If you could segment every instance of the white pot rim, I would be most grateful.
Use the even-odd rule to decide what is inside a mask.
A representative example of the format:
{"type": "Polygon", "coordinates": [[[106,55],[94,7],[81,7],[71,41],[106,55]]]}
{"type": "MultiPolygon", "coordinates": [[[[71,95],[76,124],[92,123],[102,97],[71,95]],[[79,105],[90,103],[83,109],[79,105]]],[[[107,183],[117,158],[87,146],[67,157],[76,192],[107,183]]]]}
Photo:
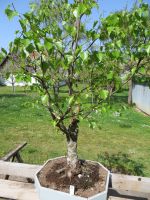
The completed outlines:
{"type": "MultiPolygon", "coordinates": [[[[73,196],[76,196],[78,198],[85,200],[93,200],[91,199],[98,197],[101,193],[101,195],[106,194],[107,194],[108,188],[109,183],[110,171],[100,163],[96,161],[89,160],[85,160],[85,161],[99,164],[101,167],[107,171],[107,178],[105,184],[105,189],[104,191],[92,196],[93,197],[89,197],[87,198],[76,195],[73,196]]],[[[63,194],[70,197],[72,196],[68,193],[57,190],[56,190],[49,188],[44,187],[40,185],[39,181],[37,176],[38,174],[45,165],[50,161],[59,159],[64,158],[66,158],[66,156],[59,156],[61,157],[57,157],[49,159],[41,166],[35,174],[35,181],[39,183],[38,184],[41,188],[45,188],[49,190],[54,192],[55,190],[58,193],[63,194]]]]}

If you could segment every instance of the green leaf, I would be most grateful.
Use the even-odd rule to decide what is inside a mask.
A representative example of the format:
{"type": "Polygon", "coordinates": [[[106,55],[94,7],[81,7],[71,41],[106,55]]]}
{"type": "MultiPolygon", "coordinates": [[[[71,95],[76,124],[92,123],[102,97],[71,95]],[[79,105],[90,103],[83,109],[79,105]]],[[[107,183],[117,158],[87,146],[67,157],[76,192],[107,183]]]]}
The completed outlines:
{"type": "Polygon", "coordinates": [[[131,54],[131,60],[132,62],[136,59],[135,58],[134,54],[131,54]]]}
{"type": "Polygon", "coordinates": [[[37,4],[36,3],[30,3],[30,7],[33,12],[36,8],[37,6],[37,4]]]}
{"type": "Polygon", "coordinates": [[[73,11],[73,15],[77,18],[79,18],[81,14],[82,14],[87,10],[87,6],[85,4],[81,3],[77,5],[79,6],[73,11]]]}
{"type": "Polygon", "coordinates": [[[111,72],[107,74],[107,79],[110,80],[112,79],[114,74],[113,71],[109,71],[111,72]]]}
{"type": "Polygon", "coordinates": [[[55,128],[57,124],[57,122],[56,121],[52,121],[53,127],[55,128]]]}
{"type": "Polygon", "coordinates": [[[5,10],[5,14],[6,14],[9,20],[13,19],[13,17],[18,16],[18,12],[15,11],[10,9],[10,5],[8,5],[8,6],[5,10]]]}
{"type": "Polygon", "coordinates": [[[93,28],[95,28],[95,27],[98,23],[98,21],[94,21],[93,28]]]}
{"type": "Polygon", "coordinates": [[[1,52],[2,51],[4,55],[7,55],[7,51],[3,48],[1,48],[1,52]]]}
{"type": "Polygon", "coordinates": [[[122,44],[121,40],[118,40],[116,43],[119,48],[123,47],[122,46],[122,44]]]}
{"type": "Polygon", "coordinates": [[[19,20],[19,22],[21,26],[23,31],[26,32],[26,28],[27,24],[28,23],[26,19],[23,19],[19,20]]]}
{"type": "Polygon", "coordinates": [[[74,100],[74,96],[71,96],[69,99],[68,104],[71,105],[72,104],[74,100]]]}
{"type": "Polygon", "coordinates": [[[33,13],[28,12],[30,13],[26,13],[24,14],[25,20],[26,18],[29,22],[30,20],[32,17],[31,13],[32,14],[33,13]]]}
{"type": "Polygon", "coordinates": [[[117,51],[113,51],[112,54],[114,58],[119,58],[120,56],[120,52],[116,50],[117,51]]]}
{"type": "Polygon", "coordinates": [[[101,110],[102,113],[106,113],[106,111],[107,111],[105,107],[102,107],[101,110]]]}
{"type": "Polygon", "coordinates": [[[108,90],[101,90],[100,93],[100,97],[105,100],[108,96],[109,93],[108,90]]]}
{"type": "Polygon", "coordinates": [[[16,30],[15,33],[16,35],[21,32],[18,30],[16,30]]]}
{"type": "Polygon", "coordinates": [[[31,43],[29,39],[22,39],[21,42],[24,46],[25,47],[26,47],[31,43]]]}
{"type": "Polygon", "coordinates": [[[22,54],[23,58],[27,58],[29,56],[29,52],[25,49],[27,48],[23,48],[22,54]]]}
{"type": "Polygon", "coordinates": [[[73,56],[71,55],[66,55],[68,63],[68,64],[72,63],[73,60],[73,56]]]}
{"type": "Polygon", "coordinates": [[[140,67],[140,68],[139,72],[143,74],[147,73],[146,72],[146,70],[144,66],[140,67]]]}
{"type": "Polygon", "coordinates": [[[74,36],[76,34],[76,30],[75,26],[65,25],[65,29],[68,34],[69,32],[69,34],[74,36]]]}
{"type": "Polygon", "coordinates": [[[146,50],[147,54],[150,55],[150,45],[149,45],[146,50]]]}
{"type": "Polygon", "coordinates": [[[102,52],[99,52],[97,55],[97,56],[99,60],[100,63],[103,59],[103,55],[104,56],[102,52]]]}
{"type": "Polygon", "coordinates": [[[114,30],[114,27],[109,27],[107,28],[109,36],[114,30]]]}
{"type": "Polygon", "coordinates": [[[28,51],[26,52],[32,53],[35,49],[35,48],[32,43],[28,45],[26,49],[28,51]]]}
{"type": "Polygon", "coordinates": [[[46,106],[48,105],[48,99],[49,99],[47,94],[43,96],[42,95],[41,100],[43,105],[46,106]]]}
{"type": "MultiPolygon", "coordinates": [[[[44,46],[39,42],[35,42],[35,44],[37,51],[43,51],[44,50],[44,46]]],[[[33,46],[33,48],[34,48],[34,47],[33,46]]]]}
{"type": "Polygon", "coordinates": [[[44,74],[45,74],[49,66],[49,64],[48,63],[44,61],[43,63],[42,61],[41,67],[44,74]]]}
{"type": "Polygon", "coordinates": [[[74,15],[77,19],[79,16],[78,9],[75,9],[73,12],[74,15]]]}
{"type": "Polygon", "coordinates": [[[58,41],[56,42],[55,43],[57,48],[61,50],[62,48],[62,42],[58,41]]]}
{"type": "Polygon", "coordinates": [[[89,94],[85,94],[85,97],[86,99],[89,98],[89,94]]]}
{"type": "Polygon", "coordinates": [[[131,71],[132,75],[135,73],[136,69],[136,67],[132,68],[131,71]]]}
{"type": "Polygon", "coordinates": [[[66,25],[66,21],[62,21],[62,25],[65,26],[66,25]]]}
{"type": "Polygon", "coordinates": [[[83,61],[87,60],[89,55],[88,52],[89,51],[84,51],[86,52],[82,52],[80,53],[80,57],[81,57],[83,61]]]}
{"type": "Polygon", "coordinates": [[[19,38],[15,38],[14,43],[15,45],[19,46],[21,39],[19,38]]]}
{"type": "Polygon", "coordinates": [[[49,41],[46,39],[44,42],[44,44],[47,50],[51,50],[53,48],[53,44],[49,41]]]}

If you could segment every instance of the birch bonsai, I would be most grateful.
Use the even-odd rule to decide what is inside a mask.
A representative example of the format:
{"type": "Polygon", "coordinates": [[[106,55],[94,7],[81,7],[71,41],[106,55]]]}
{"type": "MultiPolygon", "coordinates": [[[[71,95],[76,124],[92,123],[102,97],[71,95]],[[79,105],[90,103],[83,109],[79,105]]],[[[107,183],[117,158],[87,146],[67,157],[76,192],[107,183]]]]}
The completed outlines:
{"type": "MultiPolygon", "coordinates": [[[[99,18],[91,24],[84,23],[92,14],[92,10],[97,8],[97,3],[93,0],[75,0],[72,4],[67,1],[69,0],[51,1],[42,0],[39,4],[38,12],[35,10],[36,4],[32,4],[31,11],[22,15],[18,14],[14,7],[9,6],[5,11],[9,18],[14,17],[15,15],[19,16],[19,21],[22,29],[18,32],[18,36],[10,46],[10,51],[13,53],[18,52],[22,61],[20,65],[22,71],[23,77],[35,78],[37,82],[34,86],[40,94],[42,103],[49,113],[54,126],[59,129],[66,138],[67,144],[67,154],[68,176],[79,173],[80,169],[80,164],[77,152],[77,148],[79,129],[79,124],[81,120],[88,120],[91,127],[95,125],[92,115],[105,109],[106,104],[111,95],[118,91],[122,86],[129,81],[135,72],[135,66],[130,67],[128,74],[124,79],[120,78],[124,71],[123,66],[126,62],[126,58],[133,58],[134,54],[133,50],[127,52],[123,51],[124,47],[122,42],[125,35],[121,25],[121,21],[124,17],[123,13],[117,18],[113,15],[101,20],[99,18]],[[107,34],[107,39],[103,42],[105,34],[107,34]],[[91,103],[91,96],[95,97],[91,103]],[[65,91],[65,93],[62,93],[62,86],[65,91]],[[51,12],[53,16],[49,17],[51,12]],[[28,70],[30,68],[35,70],[28,70]]],[[[139,34],[137,25],[144,27],[139,31],[145,31],[145,35],[148,27],[144,26],[144,21],[148,11],[148,6],[143,6],[146,4],[141,4],[141,7],[136,7],[136,16],[134,12],[125,11],[128,16],[135,18],[130,25],[134,31],[133,34],[139,34]]],[[[140,59],[139,54],[147,57],[150,52],[150,43],[142,44],[136,51],[139,51],[134,59],[140,59]]]]}

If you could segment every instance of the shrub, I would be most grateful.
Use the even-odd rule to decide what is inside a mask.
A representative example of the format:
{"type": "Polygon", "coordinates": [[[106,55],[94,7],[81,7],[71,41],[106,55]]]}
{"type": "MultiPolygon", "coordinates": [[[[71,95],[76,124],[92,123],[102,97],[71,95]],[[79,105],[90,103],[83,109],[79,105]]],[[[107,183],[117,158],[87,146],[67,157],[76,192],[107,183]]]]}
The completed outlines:
{"type": "Polygon", "coordinates": [[[114,173],[118,173],[131,175],[144,176],[144,172],[143,171],[144,167],[143,164],[140,163],[131,159],[129,154],[122,153],[120,152],[116,154],[110,154],[107,152],[102,153],[104,154],[98,154],[98,161],[100,162],[112,172],[114,173]]]}

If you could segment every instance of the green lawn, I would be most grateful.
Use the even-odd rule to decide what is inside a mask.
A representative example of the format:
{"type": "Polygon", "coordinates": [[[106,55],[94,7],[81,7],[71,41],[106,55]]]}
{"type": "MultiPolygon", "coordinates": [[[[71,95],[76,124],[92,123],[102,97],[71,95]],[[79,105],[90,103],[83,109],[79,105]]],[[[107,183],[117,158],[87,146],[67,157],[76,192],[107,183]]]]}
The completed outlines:
{"type": "MultiPolygon", "coordinates": [[[[11,94],[11,88],[7,87],[0,87],[0,158],[4,155],[18,144],[24,141],[28,141],[28,144],[23,151],[22,154],[24,161],[28,163],[39,163],[41,164],[49,158],[64,155],[66,151],[65,144],[65,138],[61,133],[54,129],[50,122],[48,114],[42,107],[31,108],[28,104],[35,102],[35,95],[28,91],[25,92],[23,88],[16,88],[16,94],[11,94]]],[[[118,95],[119,97],[114,98],[112,105],[112,110],[102,116],[98,116],[97,119],[100,127],[93,130],[89,128],[86,122],[82,122],[80,128],[78,152],[79,150],[79,157],[86,159],[90,159],[97,160],[97,155],[106,151],[113,153],[122,152],[129,153],[132,159],[144,164],[145,168],[144,172],[146,176],[150,176],[150,117],[144,115],[138,112],[136,112],[134,108],[129,108],[126,104],[126,93],[118,95]]]]}

